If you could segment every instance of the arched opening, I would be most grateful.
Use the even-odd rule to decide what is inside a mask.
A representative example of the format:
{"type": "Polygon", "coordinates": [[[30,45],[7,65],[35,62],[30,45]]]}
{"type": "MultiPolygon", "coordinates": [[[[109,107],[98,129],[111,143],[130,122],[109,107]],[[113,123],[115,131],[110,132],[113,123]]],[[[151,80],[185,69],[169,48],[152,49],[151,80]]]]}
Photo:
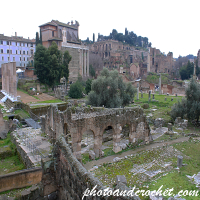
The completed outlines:
{"type": "Polygon", "coordinates": [[[94,146],[94,134],[92,130],[86,130],[88,131],[84,131],[82,135],[81,145],[81,149],[82,159],[83,164],[87,163],[87,162],[95,159],[94,146]]]}
{"type": "Polygon", "coordinates": [[[104,156],[107,156],[112,155],[113,151],[113,137],[114,131],[112,127],[113,126],[108,126],[104,129],[103,133],[102,148],[103,153],[104,151],[104,156]]]}
{"type": "Polygon", "coordinates": [[[120,133],[121,136],[120,145],[122,149],[126,149],[129,145],[129,141],[130,127],[128,124],[125,124],[122,128],[121,135],[120,133]]]}

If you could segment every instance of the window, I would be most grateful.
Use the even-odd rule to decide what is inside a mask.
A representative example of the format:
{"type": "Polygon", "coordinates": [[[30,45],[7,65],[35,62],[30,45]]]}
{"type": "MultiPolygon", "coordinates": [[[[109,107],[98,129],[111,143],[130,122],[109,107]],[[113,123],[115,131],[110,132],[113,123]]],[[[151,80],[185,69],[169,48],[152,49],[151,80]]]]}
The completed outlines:
{"type": "Polygon", "coordinates": [[[1,39],[0,43],[3,45],[3,41],[1,39]]]}
{"type": "Polygon", "coordinates": [[[25,54],[25,51],[23,51],[23,54],[25,54]]]}
{"type": "Polygon", "coordinates": [[[33,55],[33,50],[31,50],[31,55],[33,55]]]}
{"type": "Polygon", "coordinates": [[[20,45],[21,47],[21,42],[20,45]]]}
{"type": "Polygon", "coordinates": [[[10,61],[10,58],[8,56],[8,61],[10,61]]]}
{"type": "Polygon", "coordinates": [[[28,52],[27,50],[27,54],[28,56],[28,52]]]}
{"type": "Polygon", "coordinates": [[[9,49],[7,49],[7,54],[9,54],[9,49]]]}
{"type": "Polygon", "coordinates": [[[2,55],[2,61],[4,61],[4,57],[2,55]]]}
{"type": "Polygon", "coordinates": [[[1,49],[1,53],[3,53],[3,49],[1,49]]]}
{"type": "Polygon", "coordinates": [[[24,43],[22,43],[21,46],[24,46],[24,43]]]}
{"type": "Polygon", "coordinates": [[[12,50],[10,50],[10,54],[12,54],[12,50]]]}
{"type": "Polygon", "coordinates": [[[31,43],[31,47],[33,47],[33,43],[31,43]]]}
{"type": "Polygon", "coordinates": [[[20,56],[20,60],[21,62],[21,58],[20,56]]]}
{"type": "Polygon", "coordinates": [[[7,45],[9,45],[9,41],[7,41],[7,45]]]}
{"type": "Polygon", "coordinates": [[[54,37],[54,31],[52,31],[52,37],[54,37]]]}
{"type": "Polygon", "coordinates": [[[16,49],[16,55],[18,53],[16,49]]]}
{"type": "Polygon", "coordinates": [[[16,45],[17,47],[17,43],[16,41],[16,45]]]}
{"type": "Polygon", "coordinates": [[[15,61],[15,57],[13,57],[13,61],[15,61]]]}
{"type": "Polygon", "coordinates": [[[24,56],[24,60],[25,62],[25,58],[24,56]]]}
{"type": "Polygon", "coordinates": [[[27,56],[27,61],[29,61],[29,58],[27,56]]]}
{"type": "Polygon", "coordinates": [[[21,51],[20,49],[20,53],[21,55],[21,51]]]}

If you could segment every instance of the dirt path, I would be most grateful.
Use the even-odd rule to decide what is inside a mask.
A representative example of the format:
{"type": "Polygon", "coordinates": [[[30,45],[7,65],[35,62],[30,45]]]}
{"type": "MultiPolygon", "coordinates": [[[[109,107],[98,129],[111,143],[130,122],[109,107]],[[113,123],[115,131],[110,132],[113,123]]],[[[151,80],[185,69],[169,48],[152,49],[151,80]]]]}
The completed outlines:
{"type": "Polygon", "coordinates": [[[85,164],[84,167],[88,170],[90,170],[93,166],[97,166],[102,164],[105,163],[113,162],[113,159],[116,157],[122,158],[122,157],[137,153],[138,152],[146,150],[151,150],[149,149],[155,148],[162,147],[166,145],[170,145],[176,143],[185,142],[183,141],[188,141],[189,139],[189,137],[183,137],[179,138],[175,140],[165,142],[161,143],[155,143],[151,144],[141,147],[140,147],[136,149],[124,152],[121,154],[114,155],[103,158],[98,160],[94,160],[85,164]]]}
{"type": "Polygon", "coordinates": [[[21,91],[17,90],[17,95],[22,97],[21,98],[21,99],[23,103],[37,102],[49,100],[52,100],[57,99],[47,94],[42,93],[42,94],[36,96],[40,99],[37,99],[21,91]]]}

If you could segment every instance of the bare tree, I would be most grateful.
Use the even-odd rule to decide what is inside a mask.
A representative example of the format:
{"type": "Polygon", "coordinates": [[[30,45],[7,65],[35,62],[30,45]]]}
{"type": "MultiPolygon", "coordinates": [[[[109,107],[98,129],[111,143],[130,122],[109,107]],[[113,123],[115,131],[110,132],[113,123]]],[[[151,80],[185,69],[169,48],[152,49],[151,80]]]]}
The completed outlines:
{"type": "Polygon", "coordinates": [[[97,54],[95,54],[91,52],[90,51],[89,58],[89,62],[91,66],[92,64],[92,66],[95,71],[96,75],[100,73],[99,72],[103,69],[103,61],[101,57],[97,54]]]}

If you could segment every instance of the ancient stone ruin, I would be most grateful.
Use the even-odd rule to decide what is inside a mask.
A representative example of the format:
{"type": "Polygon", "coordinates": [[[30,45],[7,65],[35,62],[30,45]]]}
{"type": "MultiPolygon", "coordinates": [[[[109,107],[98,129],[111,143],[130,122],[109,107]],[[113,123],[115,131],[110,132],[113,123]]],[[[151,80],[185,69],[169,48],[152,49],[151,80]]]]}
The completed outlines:
{"type": "Polygon", "coordinates": [[[46,116],[41,120],[43,121],[42,126],[43,131],[48,135],[51,140],[55,140],[64,133],[65,138],[71,137],[72,143],[72,150],[75,156],[80,159],[81,149],[81,143],[82,137],[84,132],[89,130],[92,131],[94,139],[94,149],[95,157],[102,157],[102,147],[103,135],[104,131],[108,126],[112,127],[113,131],[113,151],[116,153],[122,150],[122,147],[120,142],[121,138],[120,134],[124,125],[129,125],[129,143],[136,143],[139,139],[148,142],[151,140],[149,125],[146,120],[146,117],[143,112],[143,109],[138,107],[130,108],[118,108],[114,109],[96,108],[79,108],[75,109],[69,108],[65,111],[61,112],[55,107],[51,107],[48,111],[46,116]]]}

